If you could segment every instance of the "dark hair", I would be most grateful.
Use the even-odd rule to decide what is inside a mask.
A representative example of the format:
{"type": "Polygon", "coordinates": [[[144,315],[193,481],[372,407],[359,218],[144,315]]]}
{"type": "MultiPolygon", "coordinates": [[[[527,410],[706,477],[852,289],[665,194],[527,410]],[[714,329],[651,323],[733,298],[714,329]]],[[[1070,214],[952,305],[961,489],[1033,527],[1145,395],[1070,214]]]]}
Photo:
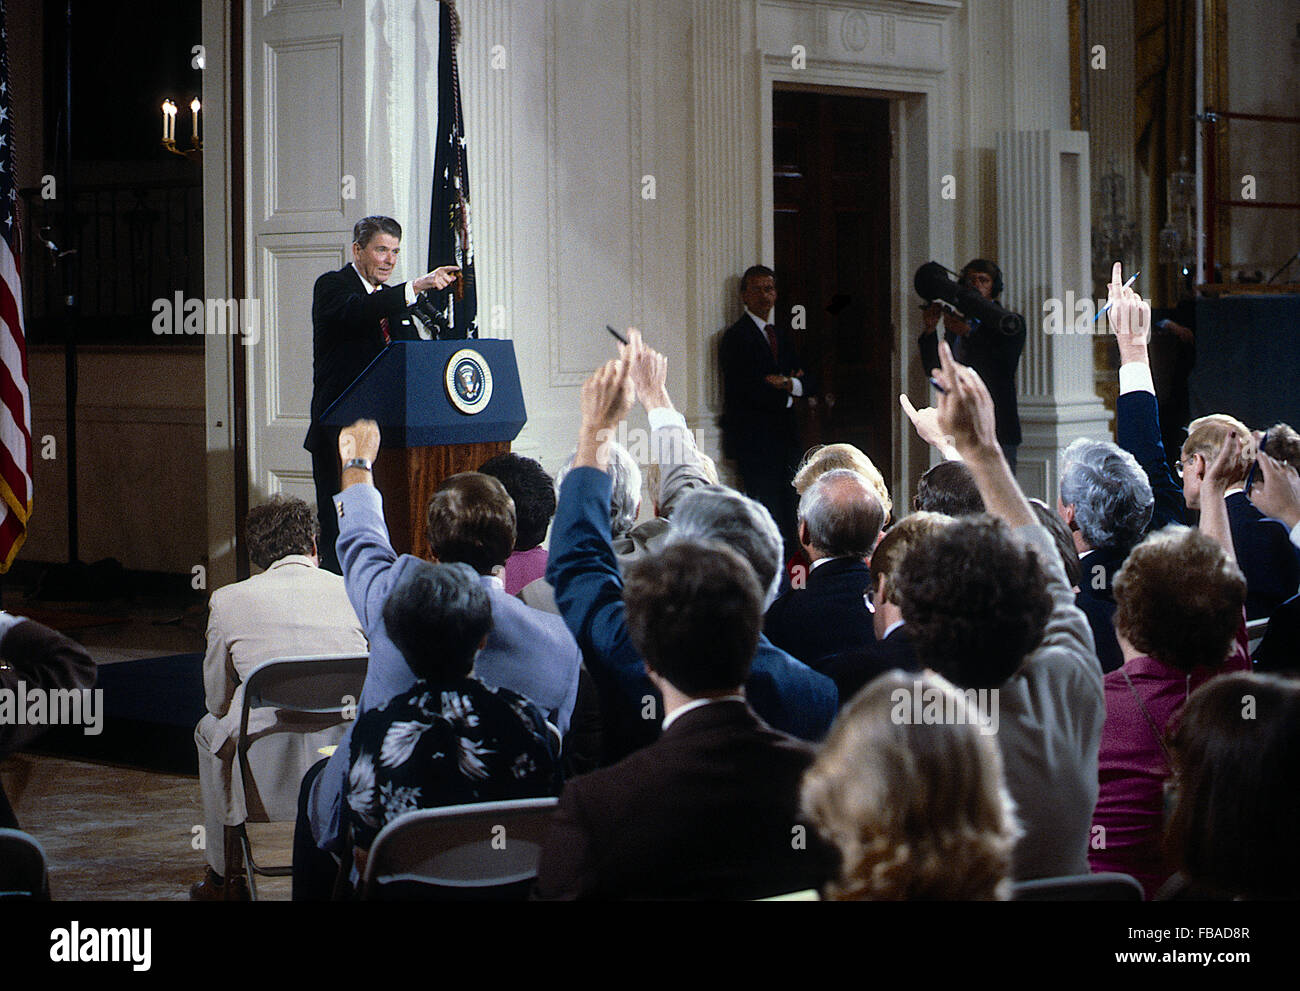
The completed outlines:
{"type": "Polygon", "coordinates": [[[1241,622],[1247,585],[1237,563],[1213,538],[1185,526],[1171,525],[1150,535],[1131,552],[1113,582],[1113,592],[1117,605],[1114,620],[1117,631],[1135,648],[1184,672],[1199,666],[1221,667],[1241,622]]]}
{"type": "Polygon", "coordinates": [[[1053,604],[1037,554],[1000,519],[979,515],[954,521],[911,549],[902,560],[896,578],[902,613],[919,660],[962,688],[997,688],[1013,675],[1028,654],[1040,643],[1053,604]]]}
{"type": "Polygon", "coordinates": [[[245,522],[245,532],[250,559],[257,567],[264,569],[284,557],[291,555],[312,556],[320,531],[318,516],[308,504],[299,498],[277,494],[265,503],[249,510],[245,522]]]}
{"type": "Polygon", "coordinates": [[[390,217],[379,215],[364,217],[355,223],[353,233],[353,243],[362,248],[366,247],[375,234],[382,232],[400,240],[402,236],[402,228],[396,220],[390,217]]]}
{"type": "Polygon", "coordinates": [[[873,581],[885,579],[885,599],[896,606],[900,604],[895,576],[902,560],[911,549],[952,523],[953,519],[945,515],[928,512],[915,512],[904,518],[884,533],[871,555],[870,568],[873,581]]]}
{"type": "Polygon", "coordinates": [[[495,567],[504,564],[514,547],[516,532],[514,503],[504,487],[495,477],[475,472],[465,472],[450,477],[441,484],[430,501],[427,512],[427,534],[431,552],[441,562],[465,562],[482,575],[490,574],[495,567]]]}
{"type": "Polygon", "coordinates": [[[735,689],[747,679],[761,629],[763,595],[752,568],[739,554],[722,544],[680,540],[629,565],[625,576],[624,597],[629,636],[649,668],[685,694],[695,696],[735,689]]]}
{"type": "Polygon", "coordinates": [[[494,477],[501,482],[515,504],[517,538],[514,547],[515,551],[526,551],[538,546],[544,538],[557,506],[554,481],[537,461],[510,452],[492,457],[480,467],[479,472],[494,477]]]}
{"type": "Polygon", "coordinates": [[[967,466],[961,461],[944,461],[926,471],[919,480],[916,494],[913,501],[913,510],[941,513],[955,518],[984,512],[984,503],[972,474],[967,466]]]}
{"type": "Polygon", "coordinates": [[[961,282],[965,285],[968,274],[972,272],[978,272],[989,275],[992,280],[991,295],[993,299],[998,298],[1004,289],[1002,274],[999,267],[992,261],[981,258],[971,259],[962,269],[960,274],[961,282]]]}
{"type": "Polygon", "coordinates": [[[1082,565],[1070,531],[1057,512],[1037,498],[1029,498],[1029,502],[1039,522],[1053,536],[1066,576],[1067,584],[1073,587],[1079,587],[1082,580],[1082,565]]]}
{"type": "Polygon", "coordinates": [[[1300,894],[1300,804],[1296,797],[1300,792],[1300,681],[1273,675],[1236,672],[1212,678],[1191,694],[1179,715],[1171,743],[1178,799],[1167,828],[1166,844],[1173,862],[1194,881],[1229,894],[1248,898],[1295,897],[1300,894]]]}
{"type": "Polygon", "coordinates": [[[740,292],[745,292],[750,279],[764,276],[768,276],[775,279],[775,272],[770,268],[763,265],[754,265],[745,270],[740,281],[740,292]]]}
{"type": "Polygon", "coordinates": [[[406,568],[384,602],[382,615],[388,636],[417,677],[435,683],[457,680],[469,675],[480,644],[492,627],[491,599],[473,569],[465,564],[436,564],[414,560],[406,568]]]}
{"type": "Polygon", "coordinates": [[[1300,471],[1300,434],[1287,424],[1279,422],[1268,428],[1265,449],[1266,453],[1300,471]]]}

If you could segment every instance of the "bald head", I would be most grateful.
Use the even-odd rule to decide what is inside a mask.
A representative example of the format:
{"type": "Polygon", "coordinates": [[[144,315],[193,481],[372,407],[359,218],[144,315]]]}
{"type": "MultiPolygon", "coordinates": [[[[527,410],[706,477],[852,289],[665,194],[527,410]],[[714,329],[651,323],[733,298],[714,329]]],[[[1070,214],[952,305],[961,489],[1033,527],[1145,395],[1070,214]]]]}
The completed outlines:
{"type": "Polygon", "coordinates": [[[802,495],[799,507],[800,540],[812,560],[836,557],[866,558],[874,547],[884,521],[884,509],[877,494],[861,475],[852,470],[838,469],[822,475],[802,495]]]}

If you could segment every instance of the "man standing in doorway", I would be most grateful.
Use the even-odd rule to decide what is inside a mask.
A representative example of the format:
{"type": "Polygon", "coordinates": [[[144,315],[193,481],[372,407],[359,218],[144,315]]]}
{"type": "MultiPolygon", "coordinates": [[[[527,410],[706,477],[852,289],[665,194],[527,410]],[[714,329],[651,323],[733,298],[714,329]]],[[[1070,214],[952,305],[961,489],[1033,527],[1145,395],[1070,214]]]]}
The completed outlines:
{"type": "Polygon", "coordinates": [[[746,310],[723,335],[719,357],[723,388],[723,412],[721,423],[725,455],[736,462],[745,493],[769,509],[788,545],[793,541],[797,498],[791,483],[801,455],[795,400],[808,394],[803,369],[789,332],[776,326],[773,317],[777,294],[773,270],[760,265],[750,267],[741,278],[740,295],[746,310]]]}
{"type": "MultiPolygon", "coordinates": [[[[919,343],[921,357],[927,374],[931,376],[939,366],[937,325],[942,315],[946,338],[957,362],[974,368],[987,387],[994,404],[997,439],[1013,472],[1016,466],[1016,456],[1022,437],[1017,405],[1015,375],[1026,338],[1025,323],[1021,321],[1018,333],[1009,335],[975,320],[969,322],[935,301],[923,310],[923,329],[919,343]]],[[[976,258],[961,270],[960,281],[986,299],[997,300],[1004,288],[1000,268],[990,260],[976,258]]]]}

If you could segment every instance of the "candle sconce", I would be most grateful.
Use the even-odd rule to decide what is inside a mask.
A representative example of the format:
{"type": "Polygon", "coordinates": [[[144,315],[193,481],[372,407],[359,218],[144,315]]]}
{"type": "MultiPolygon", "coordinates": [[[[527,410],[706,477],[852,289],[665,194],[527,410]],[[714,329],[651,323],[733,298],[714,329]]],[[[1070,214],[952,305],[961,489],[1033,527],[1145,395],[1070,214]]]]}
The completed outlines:
{"type": "Polygon", "coordinates": [[[192,126],[190,144],[190,148],[181,148],[176,143],[176,122],[178,107],[169,97],[161,104],[163,135],[160,143],[170,153],[195,161],[201,160],[202,144],[199,132],[199,114],[201,107],[200,101],[195,97],[190,104],[192,126]]]}

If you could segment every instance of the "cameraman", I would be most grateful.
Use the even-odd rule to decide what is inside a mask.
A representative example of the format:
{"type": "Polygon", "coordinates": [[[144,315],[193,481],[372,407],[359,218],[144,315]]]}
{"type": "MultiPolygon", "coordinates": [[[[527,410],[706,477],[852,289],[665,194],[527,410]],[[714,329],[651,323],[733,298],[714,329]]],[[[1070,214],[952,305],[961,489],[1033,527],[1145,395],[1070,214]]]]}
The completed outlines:
{"type": "MultiPolygon", "coordinates": [[[[942,315],[947,340],[957,361],[975,369],[989,390],[994,404],[997,439],[1013,472],[1016,466],[1016,453],[1022,438],[1017,406],[1015,376],[1026,337],[1025,325],[1021,320],[1017,334],[1004,334],[998,328],[984,326],[977,320],[967,321],[938,302],[933,302],[922,310],[923,331],[919,339],[921,357],[928,376],[933,376],[933,370],[939,367],[937,326],[942,315]]],[[[960,272],[960,282],[990,300],[997,300],[1003,289],[1002,275],[996,263],[983,259],[973,259],[960,272]]]]}

